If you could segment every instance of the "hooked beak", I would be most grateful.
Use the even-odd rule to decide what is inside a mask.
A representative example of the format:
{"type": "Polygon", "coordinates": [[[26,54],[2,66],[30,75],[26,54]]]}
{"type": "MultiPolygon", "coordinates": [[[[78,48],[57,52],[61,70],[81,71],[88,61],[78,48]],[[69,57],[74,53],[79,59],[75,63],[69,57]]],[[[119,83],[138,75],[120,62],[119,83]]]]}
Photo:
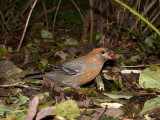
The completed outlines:
{"type": "Polygon", "coordinates": [[[108,50],[108,58],[113,60],[115,55],[115,54],[112,50],[108,50]]]}

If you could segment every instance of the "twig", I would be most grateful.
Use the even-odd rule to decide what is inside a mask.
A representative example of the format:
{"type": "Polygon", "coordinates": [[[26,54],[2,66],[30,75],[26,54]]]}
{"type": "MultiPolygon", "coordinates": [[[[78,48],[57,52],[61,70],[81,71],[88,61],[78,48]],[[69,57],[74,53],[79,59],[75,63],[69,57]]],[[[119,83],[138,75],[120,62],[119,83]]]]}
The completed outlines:
{"type": "MultiPolygon", "coordinates": [[[[19,97],[16,95],[0,95],[0,97],[19,97]]],[[[25,96],[30,96],[32,95],[22,94],[25,96]]]]}
{"type": "Polygon", "coordinates": [[[55,23],[58,12],[61,2],[61,0],[59,0],[59,1],[56,12],[54,18],[53,25],[52,34],[54,34],[54,31],[55,23]]]}
{"type": "Polygon", "coordinates": [[[2,19],[2,20],[4,23],[8,31],[12,31],[11,30],[7,24],[5,20],[1,10],[0,11],[0,15],[2,19]]]}
{"type": "MultiPolygon", "coordinates": [[[[44,16],[45,15],[50,13],[56,10],[56,8],[52,8],[48,10],[47,10],[45,14],[44,12],[39,15],[31,21],[29,22],[32,23],[36,21],[36,20],[44,16]]],[[[25,27],[24,26],[24,25],[22,26],[18,26],[20,27],[12,31],[15,32],[20,30],[25,27]]]]}
{"type": "Polygon", "coordinates": [[[68,49],[66,49],[71,55],[77,58],[78,56],[74,54],[68,49]]]}
{"type": "MultiPolygon", "coordinates": [[[[101,35],[101,40],[104,48],[105,39],[104,28],[104,23],[105,21],[103,17],[101,16],[100,17],[102,22],[101,23],[100,29],[101,35]]],[[[100,14],[102,15],[103,13],[103,4],[102,0],[100,0],[99,6],[100,14]]]]}
{"type": "MultiPolygon", "coordinates": [[[[144,15],[149,22],[150,20],[148,18],[147,14],[150,10],[150,8],[151,10],[156,2],[156,1],[157,0],[153,1],[152,2],[145,5],[144,10],[141,14],[143,17],[144,15]]],[[[145,27],[143,26],[149,26],[145,24],[141,24],[141,28],[145,27]]]]}
{"type": "Polygon", "coordinates": [[[57,6],[56,5],[56,0],[54,0],[53,3],[53,7],[57,6]]]}
{"type": "MultiPolygon", "coordinates": [[[[137,16],[136,21],[132,26],[130,30],[133,31],[135,29],[137,32],[138,21],[139,23],[139,18],[137,16]]],[[[140,9],[141,4],[141,0],[140,0],[136,2],[135,5],[134,9],[137,9],[138,12],[140,9]]],[[[134,14],[130,14],[132,15],[128,18],[130,19],[133,19],[134,18],[134,14]]]]}
{"type": "Polygon", "coordinates": [[[7,11],[9,9],[19,1],[20,0],[15,0],[13,3],[8,6],[6,7],[8,8],[4,8],[3,12],[7,11]]]}
{"type": "MultiPolygon", "coordinates": [[[[125,20],[127,15],[128,17],[127,13],[128,15],[128,11],[126,9],[122,9],[121,13],[119,14],[120,16],[118,17],[120,17],[119,21],[119,25],[121,26],[124,20],[124,18],[125,20]]],[[[127,0],[126,3],[127,4],[128,4],[127,0]]],[[[120,31],[120,27],[119,29],[118,31],[120,31]]]]}
{"type": "MultiPolygon", "coordinates": [[[[158,17],[160,13],[160,11],[158,11],[158,12],[151,21],[152,25],[153,23],[158,17]]],[[[149,26],[148,26],[144,29],[143,33],[145,33],[149,28],[149,26]]]]}
{"type": "MultiPolygon", "coordinates": [[[[47,11],[45,2],[46,1],[42,0],[43,10],[44,8],[44,13],[46,13],[46,10],[47,11]]],[[[46,26],[47,31],[48,29],[48,15],[46,14],[45,16],[46,26]]]]}
{"type": "Polygon", "coordinates": [[[119,0],[113,0],[115,1],[127,9],[131,12],[142,20],[144,21],[142,22],[144,22],[149,26],[159,35],[160,35],[160,31],[152,24],[145,18],[135,10],[132,9],[132,8],[121,1],[119,0]]]}
{"type": "Polygon", "coordinates": [[[92,44],[93,37],[94,23],[93,10],[93,0],[90,0],[90,13],[91,17],[90,15],[91,19],[91,23],[90,34],[90,44],[92,44]]]}
{"type": "Polygon", "coordinates": [[[52,12],[56,10],[56,7],[55,7],[53,8],[52,8],[48,10],[47,11],[42,13],[39,15],[37,16],[39,17],[37,17],[30,22],[30,23],[34,23],[33,22],[47,14],[52,12]]]}
{"type": "Polygon", "coordinates": [[[24,52],[25,56],[25,57],[22,67],[27,64],[29,63],[30,59],[30,53],[26,48],[25,50],[25,54],[24,52]]]}
{"type": "Polygon", "coordinates": [[[71,0],[72,2],[75,6],[79,12],[82,18],[83,22],[85,21],[83,16],[79,8],[74,1],[75,0],[71,0]]]}
{"type": "Polygon", "coordinates": [[[89,24],[90,20],[90,11],[88,9],[87,14],[88,15],[86,15],[83,29],[81,40],[84,41],[85,40],[88,33],[89,24]]]}
{"type": "Polygon", "coordinates": [[[33,9],[35,6],[37,2],[37,0],[35,0],[32,6],[27,19],[26,24],[24,29],[23,34],[18,47],[17,51],[18,53],[20,49],[25,35],[26,31],[29,21],[29,20],[31,16],[31,12],[32,14],[33,9]]]}
{"type": "Polygon", "coordinates": [[[156,2],[156,0],[153,0],[152,2],[147,5],[146,6],[146,10],[144,7],[144,11],[141,13],[139,13],[143,16],[151,9],[156,2]]]}
{"type": "Polygon", "coordinates": [[[29,89],[36,90],[40,90],[40,88],[38,88],[30,86],[17,83],[13,83],[13,84],[4,85],[0,85],[1,88],[16,87],[19,87],[29,89]]]}
{"type": "Polygon", "coordinates": [[[101,118],[106,111],[107,109],[107,105],[102,112],[101,110],[101,113],[97,116],[97,120],[101,120],[101,118]]]}
{"type": "MultiPolygon", "coordinates": [[[[119,66],[122,68],[137,68],[144,67],[148,67],[150,65],[138,65],[136,66],[119,66]]],[[[154,64],[158,66],[160,65],[160,64],[154,64]]]]}
{"type": "Polygon", "coordinates": [[[20,14],[23,15],[32,4],[33,2],[33,0],[30,0],[25,6],[20,14]]]}
{"type": "Polygon", "coordinates": [[[81,120],[83,116],[83,114],[84,116],[87,110],[86,108],[84,111],[83,110],[79,118],[77,119],[81,120]]]}
{"type": "Polygon", "coordinates": [[[156,17],[157,11],[159,11],[160,7],[160,3],[153,11],[149,17],[149,21],[151,21],[154,17],[155,15],[156,17]]]}

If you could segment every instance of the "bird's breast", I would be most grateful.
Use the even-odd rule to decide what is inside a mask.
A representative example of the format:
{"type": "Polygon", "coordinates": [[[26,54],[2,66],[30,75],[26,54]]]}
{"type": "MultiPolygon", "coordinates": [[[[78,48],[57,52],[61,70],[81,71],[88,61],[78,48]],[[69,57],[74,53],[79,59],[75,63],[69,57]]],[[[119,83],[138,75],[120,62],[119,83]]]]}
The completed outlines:
{"type": "Polygon", "coordinates": [[[85,69],[83,70],[83,74],[81,74],[77,76],[74,77],[76,78],[72,81],[74,85],[75,82],[75,84],[82,85],[89,82],[95,78],[99,73],[101,71],[101,67],[100,67],[96,69],[90,69],[92,68],[85,69]]]}

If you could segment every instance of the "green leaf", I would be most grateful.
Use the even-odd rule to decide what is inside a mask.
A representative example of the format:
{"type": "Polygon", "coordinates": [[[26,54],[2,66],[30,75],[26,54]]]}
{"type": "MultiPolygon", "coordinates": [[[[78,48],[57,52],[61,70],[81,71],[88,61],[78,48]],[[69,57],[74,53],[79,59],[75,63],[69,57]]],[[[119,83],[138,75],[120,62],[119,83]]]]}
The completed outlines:
{"type": "Polygon", "coordinates": [[[115,54],[115,57],[113,58],[118,59],[123,59],[124,60],[125,59],[123,54],[115,54]]]}
{"type": "Polygon", "coordinates": [[[6,72],[6,74],[9,78],[10,76],[16,74],[24,72],[23,71],[23,70],[18,68],[14,68],[9,70],[6,72]]]}
{"type": "Polygon", "coordinates": [[[39,58],[39,54],[33,54],[32,57],[32,61],[34,61],[38,59],[39,58]]]}
{"type": "Polygon", "coordinates": [[[145,43],[150,47],[154,48],[154,45],[153,44],[156,39],[156,35],[152,35],[150,36],[145,39],[145,43]]]}
{"type": "Polygon", "coordinates": [[[24,96],[21,94],[19,94],[19,99],[20,97],[18,104],[18,105],[22,105],[28,103],[29,98],[25,96],[24,96]]]}
{"type": "Polygon", "coordinates": [[[3,104],[0,104],[0,115],[4,115],[4,111],[6,113],[9,113],[14,110],[14,109],[3,104]]]}
{"type": "MultiPolygon", "coordinates": [[[[94,43],[98,41],[100,39],[101,33],[100,32],[97,32],[93,33],[93,41],[94,43]]],[[[89,42],[90,38],[90,34],[88,34],[86,38],[86,40],[88,40],[89,42]]]]}
{"type": "Polygon", "coordinates": [[[1,47],[0,45],[0,52],[2,55],[6,55],[8,51],[7,50],[3,44],[1,47]]]}
{"type": "Polygon", "coordinates": [[[80,116],[80,109],[78,107],[76,102],[72,100],[67,100],[69,101],[66,101],[62,103],[60,103],[56,105],[56,109],[52,112],[54,114],[52,115],[57,115],[63,117],[67,117],[69,119],[74,119],[80,116]]]}
{"type": "Polygon", "coordinates": [[[57,47],[63,47],[64,45],[64,44],[57,42],[55,43],[59,46],[57,47]]]}
{"type": "Polygon", "coordinates": [[[40,93],[38,96],[38,97],[40,100],[44,99],[44,98],[49,96],[49,93],[47,92],[43,93],[40,93]]]}
{"type": "Polygon", "coordinates": [[[40,50],[39,47],[36,46],[36,44],[30,43],[26,45],[27,50],[28,50],[34,53],[39,51],[40,50]]]}
{"type": "Polygon", "coordinates": [[[28,84],[33,84],[34,83],[41,84],[42,82],[42,80],[30,78],[25,78],[23,81],[28,84]]]}
{"type": "Polygon", "coordinates": [[[145,88],[158,88],[159,90],[160,86],[160,70],[154,71],[153,71],[148,68],[145,69],[140,73],[139,82],[140,87],[145,88]]]}
{"type": "Polygon", "coordinates": [[[42,29],[41,32],[41,37],[44,38],[52,39],[53,37],[52,33],[47,30],[42,29]]]}
{"type": "Polygon", "coordinates": [[[120,119],[116,118],[115,119],[108,116],[101,119],[102,120],[118,120],[120,119]]]}
{"type": "Polygon", "coordinates": [[[114,99],[118,99],[122,98],[129,99],[133,96],[129,94],[131,93],[122,93],[118,92],[115,94],[116,93],[111,94],[113,93],[106,93],[104,92],[102,93],[110,98],[114,99]]]}
{"type": "Polygon", "coordinates": [[[54,104],[56,102],[53,100],[48,102],[47,102],[39,106],[39,110],[40,110],[48,106],[50,106],[54,104]]]}
{"type": "Polygon", "coordinates": [[[135,103],[129,103],[131,104],[126,104],[126,105],[121,107],[121,108],[125,113],[125,115],[129,118],[133,118],[133,116],[134,114],[134,117],[139,116],[140,110],[142,110],[138,107],[137,106],[135,103]]]}
{"type": "Polygon", "coordinates": [[[16,93],[21,93],[22,91],[22,89],[18,88],[16,91],[16,93]]]}
{"type": "Polygon", "coordinates": [[[48,60],[47,59],[43,59],[39,62],[42,63],[43,67],[44,67],[48,64],[48,60]]]}
{"type": "Polygon", "coordinates": [[[77,40],[76,40],[72,38],[69,38],[65,40],[64,43],[66,45],[77,45],[78,44],[77,40]]]}
{"type": "Polygon", "coordinates": [[[156,65],[151,63],[149,66],[149,67],[151,71],[155,71],[160,70],[160,67],[156,65]]]}
{"type": "Polygon", "coordinates": [[[39,69],[42,70],[44,68],[42,63],[39,63],[38,66],[39,69]]]}
{"type": "Polygon", "coordinates": [[[136,62],[136,61],[141,59],[139,55],[134,55],[136,56],[132,56],[130,59],[130,61],[136,62]]]}
{"type": "Polygon", "coordinates": [[[143,108],[140,113],[140,116],[143,116],[145,114],[154,113],[159,110],[160,110],[160,97],[156,98],[154,98],[146,101],[143,108]]]}

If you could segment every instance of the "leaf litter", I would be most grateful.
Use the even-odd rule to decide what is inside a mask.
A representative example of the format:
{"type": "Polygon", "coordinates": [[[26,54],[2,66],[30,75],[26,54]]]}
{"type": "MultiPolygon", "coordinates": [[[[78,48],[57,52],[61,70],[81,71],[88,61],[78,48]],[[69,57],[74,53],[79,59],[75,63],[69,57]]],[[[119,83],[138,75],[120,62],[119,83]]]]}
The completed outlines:
{"type": "MultiPolygon", "coordinates": [[[[97,78],[97,87],[93,82],[79,89],[70,88],[70,87],[62,85],[61,87],[59,83],[50,84],[50,80],[46,81],[49,86],[57,86],[52,89],[48,89],[44,87],[41,79],[22,79],[27,75],[36,71],[37,73],[47,71],[51,71],[53,67],[54,67],[63,62],[67,59],[71,59],[81,52],[79,46],[75,47],[78,43],[73,42],[74,44],[67,48],[63,48],[59,49],[59,45],[57,48],[51,48],[50,51],[46,51],[46,47],[42,48],[38,45],[38,46],[31,44],[27,47],[30,52],[26,52],[30,58],[27,58],[26,66],[21,62],[22,68],[16,65],[15,66],[16,61],[5,60],[0,62],[0,66],[1,78],[6,80],[0,85],[1,89],[0,93],[2,93],[0,96],[6,98],[1,100],[2,105],[1,108],[1,115],[2,117],[18,119],[34,119],[39,120],[44,118],[57,119],[88,119],[86,118],[95,119],[109,119],[122,119],[127,117],[137,119],[145,118],[147,114],[158,114],[159,108],[159,84],[159,71],[158,67],[154,64],[148,68],[144,69],[140,69],[141,73],[134,73],[134,69],[127,69],[132,72],[124,72],[125,69],[112,67],[108,69],[108,64],[105,69],[108,71],[103,71],[103,75],[100,74],[97,78]],[[16,93],[17,89],[21,89],[22,90],[16,93]],[[39,109],[41,105],[43,108],[39,109]],[[46,91],[49,92],[46,95],[46,91]],[[15,113],[18,116],[14,116],[15,113]],[[123,69],[123,73],[121,72],[123,69]]],[[[114,60],[119,62],[120,59],[122,65],[128,64],[131,59],[127,60],[123,60],[125,56],[121,57],[118,57],[114,60]]],[[[142,58],[139,57],[135,59],[130,63],[136,62],[142,58]]],[[[17,55],[9,56],[13,59],[17,55]]],[[[50,34],[45,31],[45,34],[50,34]]],[[[68,38],[68,42],[70,42],[68,38]]],[[[70,45],[70,43],[66,43],[70,45]]]]}

